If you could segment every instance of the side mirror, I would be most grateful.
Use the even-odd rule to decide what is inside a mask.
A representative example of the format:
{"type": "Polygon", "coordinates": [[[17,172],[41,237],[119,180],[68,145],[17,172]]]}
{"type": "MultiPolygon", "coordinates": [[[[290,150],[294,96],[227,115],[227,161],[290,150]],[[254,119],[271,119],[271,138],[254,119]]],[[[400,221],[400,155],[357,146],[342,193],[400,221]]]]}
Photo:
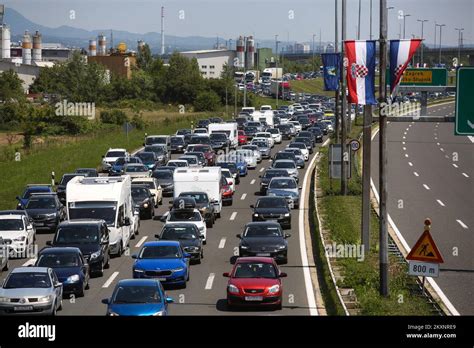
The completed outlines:
{"type": "Polygon", "coordinates": [[[105,155],[103,155],[100,157],[104,159],[105,157],[105,155]]]}
{"type": "Polygon", "coordinates": [[[58,186],[59,184],[56,180],[54,183],[55,186],[58,186]]]}
{"type": "Polygon", "coordinates": [[[240,234],[236,234],[236,237],[240,239],[242,239],[242,235],[240,234]]]}
{"type": "Polygon", "coordinates": [[[205,238],[204,235],[200,235],[199,237],[200,239],[204,239],[205,238]]]}
{"type": "Polygon", "coordinates": [[[168,303],[174,303],[174,299],[170,297],[166,297],[165,302],[168,303]]]}
{"type": "Polygon", "coordinates": [[[160,235],[159,234],[155,234],[154,237],[158,239],[160,239],[160,235]]]}
{"type": "Polygon", "coordinates": [[[230,274],[227,272],[226,272],[222,274],[224,275],[222,276],[226,277],[230,277],[230,274]]]}
{"type": "Polygon", "coordinates": [[[16,198],[19,202],[20,201],[20,197],[18,196],[16,196],[16,198]]]}
{"type": "Polygon", "coordinates": [[[287,273],[281,272],[279,275],[280,279],[281,278],[287,277],[287,273]]]}
{"type": "Polygon", "coordinates": [[[110,302],[108,298],[104,299],[103,299],[100,301],[104,304],[109,304],[109,302],[110,302]]]}
{"type": "Polygon", "coordinates": [[[260,175],[257,177],[262,178],[262,176],[260,175]]]}
{"type": "Polygon", "coordinates": [[[151,196],[154,197],[157,195],[153,193],[152,194],[151,192],[151,196]]]}
{"type": "Polygon", "coordinates": [[[298,189],[301,190],[302,188],[302,186],[299,186],[298,189]]]}
{"type": "Polygon", "coordinates": [[[52,246],[52,241],[48,241],[47,240],[46,245],[51,246],[52,246]]]}
{"type": "Polygon", "coordinates": [[[291,237],[291,234],[285,234],[284,237],[285,239],[291,237]]]}
{"type": "Polygon", "coordinates": [[[62,286],[62,283],[58,282],[54,284],[54,287],[57,288],[62,286]]]}
{"type": "Polygon", "coordinates": [[[135,253],[131,255],[132,259],[137,259],[138,257],[139,256],[135,253]]]}
{"type": "Polygon", "coordinates": [[[124,220],[124,226],[130,226],[131,224],[129,217],[125,217],[124,220]]]}
{"type": "Polygon", "coordinates": [[[251,203],[250,208],[254,209],[256,207],[252,204],[251,203]]]}

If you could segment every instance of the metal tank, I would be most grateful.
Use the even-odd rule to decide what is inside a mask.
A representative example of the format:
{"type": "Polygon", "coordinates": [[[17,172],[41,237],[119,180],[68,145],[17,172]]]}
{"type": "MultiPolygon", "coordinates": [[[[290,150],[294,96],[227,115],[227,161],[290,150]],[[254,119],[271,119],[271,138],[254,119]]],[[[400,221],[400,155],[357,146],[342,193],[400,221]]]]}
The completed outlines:
{"type": "Polygon", "coordinates": [[[23,35],[22,44],[22,54],[23,64],[26,64],[31,65],[32,55],[32,41],[31,36],[28,31],[25,31],[25,34],[23,35]]]}

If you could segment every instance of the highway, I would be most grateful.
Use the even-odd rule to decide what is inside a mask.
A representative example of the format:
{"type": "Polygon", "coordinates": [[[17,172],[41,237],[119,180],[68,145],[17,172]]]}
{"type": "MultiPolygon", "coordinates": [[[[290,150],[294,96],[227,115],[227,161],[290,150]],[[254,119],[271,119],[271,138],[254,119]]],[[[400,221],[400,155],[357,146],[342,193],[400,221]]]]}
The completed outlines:
{"type": "MultiPolygon", "coordinates": [[[[461,315],[474,315],[474,260],[471,255],[474,248],[474,187],[473,183],[474,171],[474,137],[454,136],[454,123],[418,122],[389,122],[387,134],[387,147],[388,165],[387,169],[388,205],[388,213],[410,247],[413,246],[423,231],[424,219],[428,216],[432,221],[431,233],[446,262],[440,266],[440,277],[434,279],[452,304],[461,315]]],[[[378,135],[373,138],[372,147],[372,179],[378,191],[379,144],[378,135]]],[[[454,102],[446,105],[433,106],[428,109],[428,116],[454,116],[454,102]]]]}
{"type": "MultiPolygon", "coordinates": [[[[287,273],[288,277],[283,279],[283,311],[274,311],[270,309],[243,309],[228,311],[226,304],[226,291],[227,279],[221,274],[232,270],[231,260],[238,254],[238,239],[235,235],[243,232],[245,224],[252,219],[250,205],[254,204],[259,194],[259,176],[271,163],[268,159],[263,161],[245,177],[241,177],[240,185],[237,185],[232,206],[225,206],[214,227],[207,230],[207,243],[204,247],[204,258],[200,264],[191,265],[190,279],[186,289],[167,289],[168,295],[174,298],[175,303],[169,306],[170,315],[310,315],[302,264],[299,233],[304,233],[298,229],[299,210],[292,210],[292,228],[284,232],[293,235],[288,239],[289,247],[288,263],[280,266],[282,271],[287,273]]],[[[119,258],[111,258],[110,268],[106,269],[103,277],[91,278],[90,287],[83,298],[63,299],[63,308],[57,315],[106,315],[106,305],[101,303],[102,299],[110,297],[117,282],[121,279],[132,278],[132,256],[145,241],[155,240],[154,235],[161,230],[163,222],[156,220],[142,220],[138,236],[130,242],[130,248],[119,258]]],[[[47,241],[52,239],[53,233],[37,233],[37,242],[40,250],[45,246],[47,241]]],[[[10,270],[16,267],[34,263],[34,259],[10,260],[10,270]]],[[[157,217],[164,214],[172,197],[163,197],[163,204],[155,211],[157,217]]],[[[316,147],[305,168],[298,171],[301,186],[308,164],[317,151],[316,147]]],[[[284,141],[272,148],[272,155],[285,147],[288,141],[284,141]]],[[[1,276],[2,281],[9,272],[3,272],[1,276]]],[[[181,156],[174,154],[173,159],[181,156]]],[[[312,307],[313,313],[317,309],[312,307]]]]}

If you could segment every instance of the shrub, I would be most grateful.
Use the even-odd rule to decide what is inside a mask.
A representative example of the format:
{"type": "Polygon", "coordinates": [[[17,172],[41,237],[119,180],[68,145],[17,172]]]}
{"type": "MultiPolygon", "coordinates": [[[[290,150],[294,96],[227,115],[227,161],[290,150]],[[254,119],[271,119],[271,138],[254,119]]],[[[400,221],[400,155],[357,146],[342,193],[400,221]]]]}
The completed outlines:
{"type": "Polygon", "coordinates": [[[194,102],[194,107],[195,111],[199,112],[200,111],[217,111],[220,107],[221,105],[219,96],[213,91],[203,91],[205,92],[200,92],[197,96],[194,102]]]}
{"type": "Polygon", "coordinates": [[[100,118],[101,122],[111,124],[121,125],[127,121],[128,120],[127,116],[123,111],[119,110],[112,110],[108,111],[101,111],[100,114],[100,118]]]}

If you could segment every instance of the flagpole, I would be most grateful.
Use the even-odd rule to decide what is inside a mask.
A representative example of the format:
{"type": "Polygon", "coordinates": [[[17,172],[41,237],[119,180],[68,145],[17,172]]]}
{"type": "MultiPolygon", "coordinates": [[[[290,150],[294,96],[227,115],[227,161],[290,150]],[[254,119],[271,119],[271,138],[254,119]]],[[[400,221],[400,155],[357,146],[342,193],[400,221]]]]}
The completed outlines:
{"type": "MultiPolygon", "coordinates": [[[[346,68],[344,62],[342,65],[342,83],[341,87],[342,99],[342,105],[341,126],[342,130],[341,139],[341,195],[347,195],[347,174],[346,161],[349,161],[348,156],[346,144],[346,131],[347,133],[346,124],[347,97],[346,90],[346,68]]],[[[344,41],[346,38],[346,0],[342,0],[342,38],[343,44],[341,47],[341,56],[343,63],[345,54],[344,41]]]]}
{"type": "MultiPolygon", "coordinates": [[[[335,127],[335,143],[339,143],[339,121],[340,113],[339,109],[340,101],[340,83],[335,93],[335,98],[336,100],[335,111],[336,122],[335,127]]],[[[339,0],[335,0],[335,39],[334,52],[337,53],[339,52],[338,41],[338,4],[339,0]]],[[[340,81],[342,81],[342,75],[340,72],[340,81]]],[[[338,67],[338,71],[340,71],[340,64],[338,67]]]]}

